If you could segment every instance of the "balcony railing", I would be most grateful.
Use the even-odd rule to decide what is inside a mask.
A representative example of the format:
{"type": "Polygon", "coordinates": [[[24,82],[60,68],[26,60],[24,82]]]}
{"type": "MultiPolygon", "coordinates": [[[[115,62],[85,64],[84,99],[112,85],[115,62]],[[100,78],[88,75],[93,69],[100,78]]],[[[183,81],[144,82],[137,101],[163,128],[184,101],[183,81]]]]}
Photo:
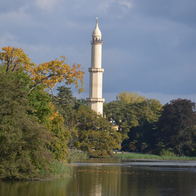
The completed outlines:
{"type": "Polygon", "coordinates": [[[92,39],[91,44],[101,43],[102,45],[103,41],[101,40],[93,40],[92,39]]]}

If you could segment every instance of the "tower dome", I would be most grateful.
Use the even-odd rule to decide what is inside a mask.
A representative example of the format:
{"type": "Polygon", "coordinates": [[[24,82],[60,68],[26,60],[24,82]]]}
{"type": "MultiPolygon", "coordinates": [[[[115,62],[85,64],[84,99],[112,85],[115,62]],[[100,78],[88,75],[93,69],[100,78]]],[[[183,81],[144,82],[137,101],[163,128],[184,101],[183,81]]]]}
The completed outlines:
{"type": "Polygon", "coordinates": [[[92,37],[101,37],[101,35],[102,37],[101,32],[98,26],[98,18],[96,18],[96,26],[92,34],[92,37]]]}

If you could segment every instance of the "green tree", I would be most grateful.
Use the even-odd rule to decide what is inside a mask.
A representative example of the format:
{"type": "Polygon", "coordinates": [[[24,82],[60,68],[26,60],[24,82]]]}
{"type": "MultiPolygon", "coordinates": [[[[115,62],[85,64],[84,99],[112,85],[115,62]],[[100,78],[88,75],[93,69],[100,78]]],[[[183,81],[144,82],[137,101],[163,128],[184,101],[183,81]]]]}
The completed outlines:
{"type": "Polygon", "coordinates": [[[154,143],[153,139],[154,137],[155,122],[159,119],[162,110],[162,106],[158,100],[152,99],[148,99],[142,96],[137,93],[134,94],[130,92],[122,92],[117,95],[117,100],[104,105],[104,112],[107,116],[108,120],[113,119],[119,127],[118,131],[122,134],[122,138],[123,142],[122,144],[123,150],[130,150],[130,144],[139,150],[152,150],[154,143]]]}
{"type": "Polygon", "coordinates": [[[38,122],[41,124],[42,124],[46,123],[52,114],[53,112],[51,104],[51,99],[48,93],[46,93],[43,87],[39,86],[38,86],[30,93],[28,93],[28,95],[29,105],[32,106],[33,110],[29,111],[29,115],[32,115],[36,117],[38,122]]]}
{"type": "Polygon", "coordinates": [[[73,121],[74,119],[74,113],[73,109],[74,105],[74,99],[71,91],[70,88],[69,88],[65,86],[60,86],[62,87],[57,87],[57,90],[58,92],[56,96],[52,95],[51,96],[53,104],[55,104],[56,108],[58,109],[59,113],[63,115],[65,122],[69,123],[73,123],[72,120],[70,121],[73,117],[73,121]]]}
{"type": "Polygon", "coordinates": [[[71,88],[69,88],[65,86],[62,86],[57,88],[58,92],[56,96],[51,95],[53,103],[58,110],[58,111],[62,116],[64,119],[64,125],[66,128],[70,135],[68,142],[68,146],[71,147],[73,147],[74,146],[76,141],[77,141],[78,136],[77,125],[77,111],[75,108],[76,104],[80,104],[78,103],[76,103],[76,98],[74,98],[70,89],[71,88]]]}
{"type": "MultiPolygon", "coordinates": [[[[26,178],[39,176],[41,170],[45,170],[47,172],[49,162],[54,159],[60,160],[64,160],[67,153],[67,146],[70,135],[67,124],[63,122],[71,122],[72,117],[69,113],[66,117],[59,113],[51,102],[51,98],[45,90],[47,88],[52,89],[55,85],[58,82],[66,80],[66,84],[74,83],[77,88],[80,82],[82,87],[78,90],[83,92],[83,72],[79,70],[80,65],[73,65],[72,68],[67,64],[66,65],[64,56],[61,61],[56,59],[52,61],[35,66],[21,48],[4,47],[0,53],[0,72],[1,76],[0,99],[0,149],[0,174],[2,177],[19,178],[26,178]]],[[[80,105],[79,101],[77,104],[80,105]]],[[[68,112],[68,107],[66,109],[68,112]]]]}
{"type": "Polygon", "coordinates": [[[184,99],[176,99],[178,100],[173,100],[163,106],[163,112],[160,118],[159,119],[156,132],[156,136],[157,146],[161,149],[165,149],[174,151],[175,153],[183,156],[184,155],[190,155],[196,152],[196,144],[195,146],[196,138],[196,118],[195,103],[190,100],[184,99]]]}
{"type": "Polygon", "coordinates": [[[83,81],[83,76],[84,72],[80,70],[80,65],[76,65],[74,64],[71,68],[65,61],[65,57],[61,55],[61,60],[57,60],[57,59],[37,65],[35,65],[24,51],[15,47],[2,47],[2,52],[0,52],[0,56],[1,66],[0,68],[2,73],[13,74],[17,75],[20,80],[24,80],[28,79],[25,86],[28,91],[28,96],[29,104],[33,110],[28,110],[28,114],[36,117],[38,123],[45,127],[48,131],[52,132],[55,139],[51,144],[50,149],[53,154],[55,158],[59,159],[64,157],[67,152],[67,141],[70,135],[68,130],[69,126],[65,126],[67,122],[71,123],[72,116],[67,111],[68,115],[66,117],[59,114],[51,103],[51,99],[45,91],[47,90],[49,91],[59,82],[65,81],[65,84],[74,84],[77,89],[81,83],[79,90],[80,93],[84,90],[83,81]],[[26,77],[20,78],[22,75],[17,73],[25,73],[26,77]]]}
{"type": "Polygon", "coordinates": [[[112,151],[113,148],[119,148],[120,139],[121,135],[115,131],[105,118],[99,116],[87,106],[87,102],[83,99],[77,99],[73,97],[72,93],[69,88],[64,86],[57,88],[58,92],[56,96],[52,96],[52,100],[55,105],[58,109],[59,113],[63,116],[65,125],[70,134],[70,137],[68,141],[68,147],[73,147],[80,148],[86,151],[92,156],[101,157],[105,157],[113,154],[112,151]]]}
{"type": "Polygon", "coordinates": [[[111,102],[107,103],[109,104],[104,103],[103,107],[104,115],[107,117],[108,121],[115,120],[115,123],[118,124],[122,121],[122,118],[123,116],[121,111],[123,107],[124,109],[125,103],[121,101],[113,101],[111,102]]]}
{"type": "Polygon", "coordinates": [[[68,140],[70,139],[70,134],[67,127],[65,126],[64,121],[66,120],[61,113],[60,114],[51,102],[51,98],[47,92],[46,92],[42,86],[38,86],[30,93],[28,95],[29,104],[33,107],[34,110],[29,112],[29,114],[34,116],[38,119],[36,120],[45,127],[53,134],[53,141],[49,147],[49,148],[52,153],[54,158],[58,160],[65,160],[65,156],[66,156],[68,152],[67,149],[68,140]]]}
{"type": "Polygon", "coordinates": [[[126,105],[126,109],[123,110],[124,117],[121,126],[123,130],[124,128],[123,124],[126,124],[128,132],[128,139],[124,140],[122,146],[124,150],[128,150],[129,148],[129,144],[133,142],[135,143],[135,147],[139,150],[142,151],[147,150],[151,150],[153,146],[153,142],[154,124],[158,119],[161,113],[162,107],[162,106],[159,101],[155,100],[147,99],[145,101],[132,103],[126,105]]]}
{"type": "Polygon", "coordinates": [[[26,77],[24,73],[13,74],[0,72],[0,138],[0,176],[4,178],[30,178],[39,176],[42,169],[47,171],[49,162],[53,159],[52,155],[48,148],[53,140],[52,133],[46,130],[45,127],[39,124],[34,116],[28,114],[29,111],[33,111],[33,108],[29,104],[27,97],[28,95],[25,81],[17,78],[24,78],[26,77]]]}
{"type": "Polygon", "coordinates": [[[74,109],[77,110],[78,110],[81,105],[88,106],[88,104],[86,100],[82,98],[80,99],[78,99],[74,97],[74,109]]]}
{"type": "Polygon", "coordinates": [[[136,92],[137,93],[130,92],[126,92],[124,91],[120,93],[116,96],[116,99],[122,101],[126,103],[133,103],[138,102],[136,103],[144,101],[146,98],[144,96],[140,95],[136,92]]]}
{"type": "Polygon", "coordinates": [[[92,110],[87,106],[81,105],[79,108],[77,115],[79,117],[77,118],[78,124],[78,130],[80,146],[82,150],[88,151],[89,155],[93,157],[105,157],[113,155],[112,149],[118,149],[120,148],[119,144],[121,141],[121,137],[120,133],[117,132],[107,120],[107,119],[98,115],[92,110]]]}
{"type": "Polygon", "coordinates": [[[54,140],[51,143],[49,147],[49,148],[52,153],[54,158],[58,160],[62,160],[65,161],[65,158],[68,153],[67,148],[68,142],[71,136],[69,132],[64,124],[64,119],[62,115],[57,112],[55,113],[54,113],[52,117],[51,116],[45,124],[46,127],[53,135],[54,140]]]}

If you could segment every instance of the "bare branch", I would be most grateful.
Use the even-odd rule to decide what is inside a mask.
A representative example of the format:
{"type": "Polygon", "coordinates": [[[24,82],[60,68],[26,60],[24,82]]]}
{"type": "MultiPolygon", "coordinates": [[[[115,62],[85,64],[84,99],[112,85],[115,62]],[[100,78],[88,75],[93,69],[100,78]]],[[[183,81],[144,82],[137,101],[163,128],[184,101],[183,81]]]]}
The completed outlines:
{"type": "Polygon", "coordinates": [[[48,75],[48,76],[44,78],[40,81],[33,85],[29,91],[29,93],[38,85],[40,85],[43,81],[48,79],[53,76],[59,76],[56,74],[52,74],[48,75]]]}
{"type": "Polygon", "coordinates": [[[12,52],[9,58],[8,57],[8,53],[7,56],[7,67],[6,72],[8,72],[10,68],[10,63],[14,52],[15,48],[13,48],[12,52]]]}
{"type": "Polygon", "coordinates": [[[16,67],[19,63],[15,63],[13,68],[12,71],[12,72],[15,71],[16,67]]]}

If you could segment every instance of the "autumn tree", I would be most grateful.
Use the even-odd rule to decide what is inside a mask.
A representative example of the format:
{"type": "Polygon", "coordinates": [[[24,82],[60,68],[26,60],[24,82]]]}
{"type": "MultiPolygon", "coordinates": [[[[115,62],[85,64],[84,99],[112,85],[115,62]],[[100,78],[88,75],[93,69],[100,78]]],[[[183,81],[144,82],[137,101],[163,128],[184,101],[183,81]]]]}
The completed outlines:
{"type": "MultiPolygon", "coordinates": [[[[67,153],[67,142],[70,134],[66,127],[64,123],[65,120],[61,114],[56,110],[51,102],[51,98],[47,92],[46,94],[46,89],[49,89],[49,91],[55,86],[57,82],[65,81],[66,84],[74,84],[78,88],[80,83],[79,93],[83,91],[83,74],[84,72],[80,70],[80,65],[74,65],[71,67],[65,63],[65,57],[61,57],[62,60],[58,60],[56,59],[47,63],[43,63],[36,66],[29,58],[22,49],[15,48],[11,47],[4,47],[0,53],[0,73],[9,79],[15,76],[14,80],[21,84],[19,88],[26,91],[25,98],[25,102],[27,106],[26,110],[21,109],[21,111],[25,111],[25,115],[18,113],[19,117],[25,119],[18,120],[24,128],[23,130],[25,131],[25,125],[29,132],[31,127],[23,124],[22,120],[33,123],[32,130],[36,134],[32,137],[37,141],[43,142],[43,146],[47,142],[47,151],[50,155],[51,159],[64,160],[67,153]],[[51,136],[51,139],[49,143],[45,137],[51,136]],[[26,120],[29,118],[31,121],[26,120]],[[40,134],[37,134],[38,130],[40,134]]],[[[3,85],[1,90],[6,92],[7,85],[3,85]]],[[[28,151],[33,154],[36,149],[34,149],[32,144],[32,152],[30,148],[28,151]]],[[[41,169],[44,164],[47,165],[43,156],[43,163],[40,167],[41,169]]],[[[12,100],[15,104],[14,97],[10,96],[10,103],[12,100]]],[[[21,138],[20,142],[25,143],[25,138],[21,138]]],[[[8,108],[4,108],[5,112],[10,110],[9,106],[8,108]]],[[[16,107],[15,111],[20,109],[20,107],[16,107]]],[[[5,121],[2,121],[2,126],[4,126],[5,121]]],[[[10,134],[15,134],[12,130],[10,134]]],[[[36,170],[37,174],[39,173],[39,170],[36,170]]],[[[3,129],[2,134],[6,131],[3,129]]],[[[17,115],[16,111],[13,115],[17,115]]],[[[37,144],[38,150],[40,146],[37,144]]],[[[44,153],[44,150],[40,150],[40,151],[44,153]]],[[[7,82],[10,80],[3,80],[7,82]]],[[[14,119],[11,120],[15,123],[14,119]]],[[[13,84],[13,89],[15,86],[13,84]]],[[[20,127],[18,125],[18,130],[20,127]]],[[[2,103],[5,101],[4,99],[2,103]]],[[[16,134],[16,136],[20,136],[16,134]]]]}
{"type": "Polygon", "coordinates": [[[2,48],[2,52],[0,52],[0,58],[1,64],[6,72],[13,72],[17,71],[21,69],[25,71],[31,78],[32,82],[29,87],[30,87],[29,92],[31,92],[36,86],[41,85],[45,88],[43,89],[48,89],[48,91],[51,91],[58,82],[63,82],[64,80],[66,85],[74,84],[76,89],[77,88],[78,88],[81,83],[81,86],[78,91],[81,92],[85,91],[84,90],[83,81],[83,76],[84,72],[80,70],[80,66],[79,64],[75,65],[75,64],[71,67],[66,63],[65,62],[66,58],[63,56],[61,56],[61,60],[56,59],[51,61],[42,63],[36,66],[34,63],[32,63],[30,58],[26,55],[22,49],[19,49],[15,47],[11,47],[7,46],[9,47],[4,47],[2,48]]]}

